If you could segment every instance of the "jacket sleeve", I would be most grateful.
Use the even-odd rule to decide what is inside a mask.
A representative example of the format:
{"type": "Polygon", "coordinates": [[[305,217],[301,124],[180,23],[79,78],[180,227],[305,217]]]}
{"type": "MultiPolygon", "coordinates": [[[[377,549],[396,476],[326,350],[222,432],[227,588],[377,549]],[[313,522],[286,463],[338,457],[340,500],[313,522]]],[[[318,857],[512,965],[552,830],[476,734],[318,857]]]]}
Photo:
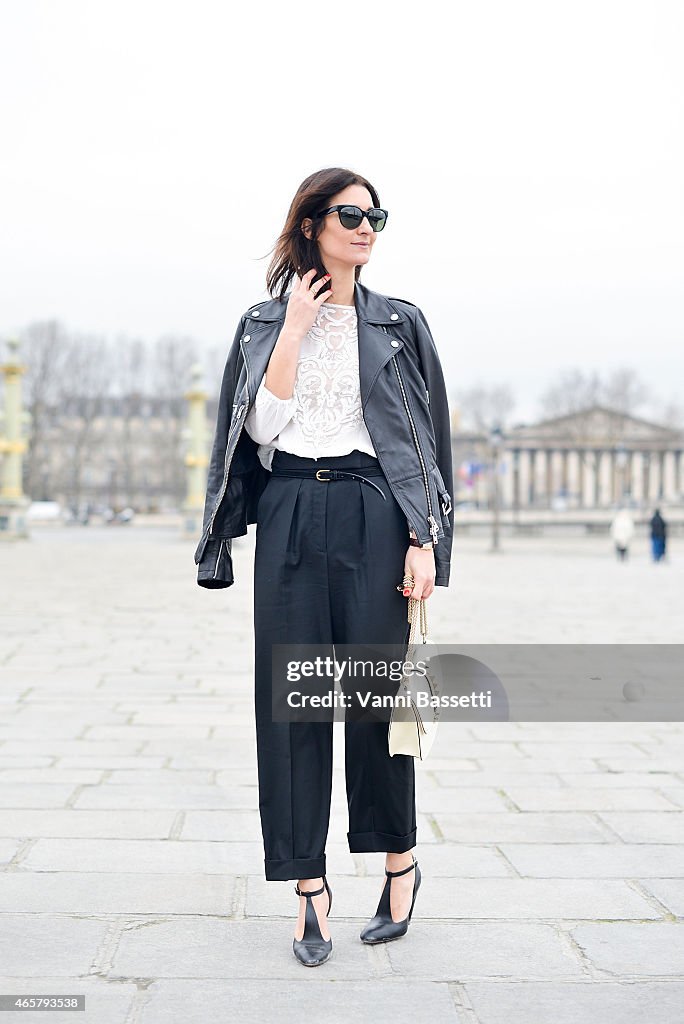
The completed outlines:
{"type": "Polygon", "coordinates": [[[234,583],[231,552],[231,539],[208,535],[211,516],[223,484],[225,459],[229,427],[231,420],[238,361],[241,357],[240,342],[245,329],[245,316],[240,321],[227,357],[221,384],[218,404],[216,425],[208,468],[206,493],[203,517],[202,535],[195,551],[194,560],[197,567],[197,584],[205,588],[212,589],[226,588],[234,583]]]}
{"type": "Polygon", "coordinates": [[[445,530],[434,550],[436,571],[435,585],[448,586],[449,582],[451,554],[453,537],[453,504],[454,496],[451,433],[451,421],[447,391],[441,364],[435,343],[423,311],[416,307],[415,314],[415,335],[426,387],[428,391],[430,414],[434,429],[436,445],[436,460],[438,468],[452,504],[452,510],[442,516],[445,530]]]}

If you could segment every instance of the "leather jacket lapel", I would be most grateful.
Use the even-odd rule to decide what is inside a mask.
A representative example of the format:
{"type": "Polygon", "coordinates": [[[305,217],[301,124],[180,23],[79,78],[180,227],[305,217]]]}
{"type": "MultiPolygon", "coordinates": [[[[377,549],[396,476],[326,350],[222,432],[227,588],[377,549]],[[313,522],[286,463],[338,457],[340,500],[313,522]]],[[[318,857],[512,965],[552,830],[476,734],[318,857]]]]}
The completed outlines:
{"type": "MultiPolygon", "coordinates": [[[[403,347],[403,341],[384,331],[405,322],[406,316],[382,295],[356,282],[355,289],[355,304],[357,313],[360,389],[362,405],[366,405],[372,387],[382,366],[403,347]]],[[[242,340],[242,347],[249,384],[249,406],[253,404],[259,384],[266,369],[285,318],[287,302],[273,299],[248,312],[245,334],[242,340]]]]}

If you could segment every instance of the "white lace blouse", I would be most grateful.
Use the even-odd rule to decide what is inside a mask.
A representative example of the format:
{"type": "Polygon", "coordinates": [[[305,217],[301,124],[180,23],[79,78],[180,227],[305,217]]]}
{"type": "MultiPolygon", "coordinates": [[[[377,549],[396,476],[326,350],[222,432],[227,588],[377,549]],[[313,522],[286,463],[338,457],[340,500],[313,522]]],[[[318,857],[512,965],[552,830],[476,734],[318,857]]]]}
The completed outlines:
{"type": "Polygon", "coordinates": [[[357,319],[355,307],[322,302],[318,310],[315,322],[301,343],[293,394],[289,399],[278,398],[266,388],[264,375],[257,391],[255,402],[245,422],[245,429],[258,444],[258,455],[265,468],[270,470],[274,451],[278,449],[297,455],[315,459],[346,454],[356,449],[377,456],[362,415],[359,378],[357,319]]]}

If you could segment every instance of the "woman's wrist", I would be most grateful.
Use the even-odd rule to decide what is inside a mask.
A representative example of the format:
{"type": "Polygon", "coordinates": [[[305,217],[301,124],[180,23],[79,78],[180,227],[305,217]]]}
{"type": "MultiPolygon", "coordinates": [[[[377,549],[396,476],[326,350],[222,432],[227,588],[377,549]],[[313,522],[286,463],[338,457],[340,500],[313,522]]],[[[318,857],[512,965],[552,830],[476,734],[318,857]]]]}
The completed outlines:
{"type": "Polygon", "coordinates": [[[415,531],[411,528],[409,531],[409,542],[410,546],[418,547],[419,549],[428,550],[433,550],[433,542],[428,542],[421,544],[417,539],[415,531]]]}

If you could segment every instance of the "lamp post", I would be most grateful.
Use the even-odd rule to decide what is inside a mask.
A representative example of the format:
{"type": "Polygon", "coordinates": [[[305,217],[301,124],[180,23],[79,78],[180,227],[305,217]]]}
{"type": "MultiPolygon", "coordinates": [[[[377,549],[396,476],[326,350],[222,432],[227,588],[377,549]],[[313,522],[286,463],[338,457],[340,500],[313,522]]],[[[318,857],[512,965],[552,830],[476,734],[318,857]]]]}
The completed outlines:
{"type": "Polygon", "coordinates": [[[202,383],[202,366],[196,363],[190,369],[191,383],[184,396],[187,403],[187,425],[181,434],[185,446],[186,486],[186,496],[183,505],[183,526],[181,532],[183,536],[194,537],[201,529],[204,508],[208,461],[207,448],[208,440],[206,418],[206,406],[207,394],[202,383]]]}
{"type": "Polygon", "coordinates": [[[490,443],[492,455],[493,472],[492,489],[492,501],[493,507],[491,552],[500,552],[500,498],[499,475],[499,453],[503,438],[502,430],[499,424],[495,423],[490,432],[490,443]]]}
{"type": "Polygon", "coordinates": [[[615,449],[617,473],[616,490],[616,495],[618,507],[623,505],[625,498],[625,469],[628,460],[627,451],[624,443],[620,442],[615,449]]]}
{"type": "Polygon", "coordinates": [[[0,415],[0,539],[29,538],[28,508],[31,502],[29,497],[24,494],[22,478],[23,458],[27,450],[27,435],[31,422],[31,414],[23,409],[21,379],[27,367],[19,361],[19,341],[11,338],[7,343],[8,354],[4,362],[0,363],[0,372],[4,385],[4,410],[0,415]]]}
{"type": "Polygon", "coordinates": [[[517,529],[519,520],[520,502],[520,449],[516,448],[513,453],[513,516],[514,530],[517,529]]]}

